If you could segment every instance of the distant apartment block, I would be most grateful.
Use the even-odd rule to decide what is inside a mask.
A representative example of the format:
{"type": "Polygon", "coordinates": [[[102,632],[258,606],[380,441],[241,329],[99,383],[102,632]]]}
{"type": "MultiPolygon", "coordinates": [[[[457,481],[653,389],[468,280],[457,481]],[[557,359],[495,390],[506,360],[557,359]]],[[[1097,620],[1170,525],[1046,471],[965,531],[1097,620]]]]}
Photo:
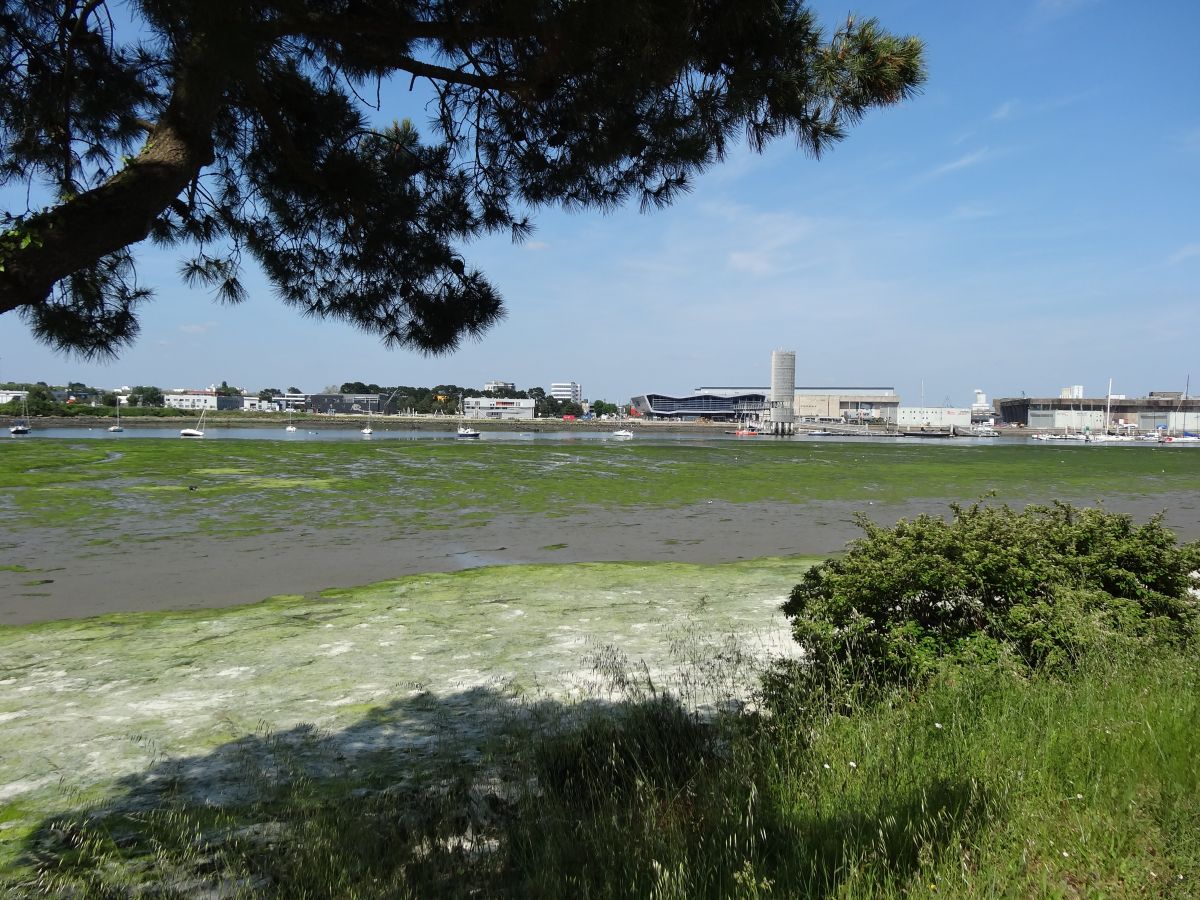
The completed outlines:
{"type": "Polygon", "coordinates": [[[564,383],[551,383],[548,394],[556,400],[581,404],[583,399],[581,386],[577,383],[573,382],[566,382],[564,383]]]}
{"type": "Polygon", "coordinates": [[[485,383],[482,389],[485,393],[492,393],[506,391],[516,391],[515,383],[504,381],[495,380],[485,383]]]}

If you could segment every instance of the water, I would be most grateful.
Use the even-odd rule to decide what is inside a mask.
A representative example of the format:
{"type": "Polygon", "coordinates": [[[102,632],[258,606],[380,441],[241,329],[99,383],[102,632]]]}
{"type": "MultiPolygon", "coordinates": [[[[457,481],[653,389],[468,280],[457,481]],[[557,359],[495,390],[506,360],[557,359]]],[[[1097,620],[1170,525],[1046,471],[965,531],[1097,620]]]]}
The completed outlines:
{"type": "MultiPolygon", "coordinates": [[[[260,440],[290,442],[358,442],[403,441],[434,442],[455,441],[467,444],[478,442],[504,443],[523,442],[560,444],[601,443],[624,445],[635,443],[706,444],[731,441],[754,444],[777,442],[875,443],[938,446],[984,446],[1030,444],[1049,447],[1159,447],[1157,443],[1140,441],[1097,443],[1034,440],[1027,436],[928,438],[902,437],[863,437],[851,435],[812,436],[808,435],[740,437],[720,430],[675,432],[652,429],[636,433],[633,439],[613,437],[611,428],[534,431],[507,430],[483,431],[478,439],[458,439],[455,422],[447,425],[445,430],[417,429],[373,423],[373,435],[362,435],[358,425],[298,425],[296,432],[287,432],[282,425],[266,427],[227,427],[205,423],[205,437],[188,440],[260,440]]],[[[121,441],[151,438],[180,440],[179,430],[195,423],[178,418],[169,425],[155,426],[127,425],[122,433],[110,433],[105,425],[86,427],[38,427],[35,421],[32,434],[9,437],[13,440],[33,440],[45,438],[121,441]]],[[[1199,446],[1180,443],[1172,446],[1199,446]]]]}

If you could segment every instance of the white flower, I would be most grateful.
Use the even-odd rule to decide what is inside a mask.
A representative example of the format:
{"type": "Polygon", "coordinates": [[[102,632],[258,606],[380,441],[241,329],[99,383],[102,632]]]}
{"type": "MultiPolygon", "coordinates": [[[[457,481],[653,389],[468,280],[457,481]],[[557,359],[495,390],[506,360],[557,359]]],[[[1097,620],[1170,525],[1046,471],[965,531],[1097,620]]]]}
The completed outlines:
{"type": "Polygon", "coordinates": [[[939,722],[935,722],[933,726],[937,729],[943,729],[943,725],[939,722]]]}
{"type": "Polygon", "coordinates": [[[849,764],[850,768],[855,769],[857,768],[857,763],[854,761],[850,761],[849,764]]]}
{"type": "Polygon", "coordinates": [[[830,764],[824,762],[823,767],[823,768],[827,770],[830,770],[831,768],[830,764]]]}

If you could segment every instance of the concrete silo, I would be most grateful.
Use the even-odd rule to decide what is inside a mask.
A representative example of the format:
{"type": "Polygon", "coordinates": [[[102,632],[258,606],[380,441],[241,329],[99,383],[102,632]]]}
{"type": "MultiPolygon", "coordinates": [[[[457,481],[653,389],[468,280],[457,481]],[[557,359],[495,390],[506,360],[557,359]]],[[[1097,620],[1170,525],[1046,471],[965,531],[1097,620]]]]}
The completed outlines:
{"type": "Polygon", "coordinates": [[[795,377],[795,365],[796,355],[795,351],[776,350],[772,352],[771,365],[770,421],[769,426],[771,433],[777,435],[792,434],[794,429],[795,377]]]}

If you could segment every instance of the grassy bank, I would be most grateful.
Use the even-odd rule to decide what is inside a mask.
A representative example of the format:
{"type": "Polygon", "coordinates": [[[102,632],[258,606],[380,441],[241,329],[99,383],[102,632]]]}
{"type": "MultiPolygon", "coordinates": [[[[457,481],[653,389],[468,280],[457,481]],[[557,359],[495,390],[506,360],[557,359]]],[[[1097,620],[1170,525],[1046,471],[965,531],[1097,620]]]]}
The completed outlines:
{"type": "MultiPolygon", "coordinates": [[[[620,897],[1194,896],[1200,873],[1200,768],[1192,746],[1200,713],[1200,668],[1190,653],[1150,659],[1092,659],[1069,679],[1021,678],[998,668],[948,675],[918,696],[900,693],[855,714],[765,720],[740,712],[702,721],[661,696],[647,679],[626,678],[624,699],[601,708],[543,704],[508,719],[472,757],[415,771],[383,750],[370,776],[334,768],[321,775],[296,761],[296,735],[259,734],[230,763],[257,798],[204,804],[164,786],[156,800],[135,810],[49,819],[30,835],[13,890],[124,895],[142,884],[184,894],[220,887],[230,896],[347,897],[459,896],[620,897]]],[[[318,745],[330,737],[314,730],[304,739],[318,745]]]]}

